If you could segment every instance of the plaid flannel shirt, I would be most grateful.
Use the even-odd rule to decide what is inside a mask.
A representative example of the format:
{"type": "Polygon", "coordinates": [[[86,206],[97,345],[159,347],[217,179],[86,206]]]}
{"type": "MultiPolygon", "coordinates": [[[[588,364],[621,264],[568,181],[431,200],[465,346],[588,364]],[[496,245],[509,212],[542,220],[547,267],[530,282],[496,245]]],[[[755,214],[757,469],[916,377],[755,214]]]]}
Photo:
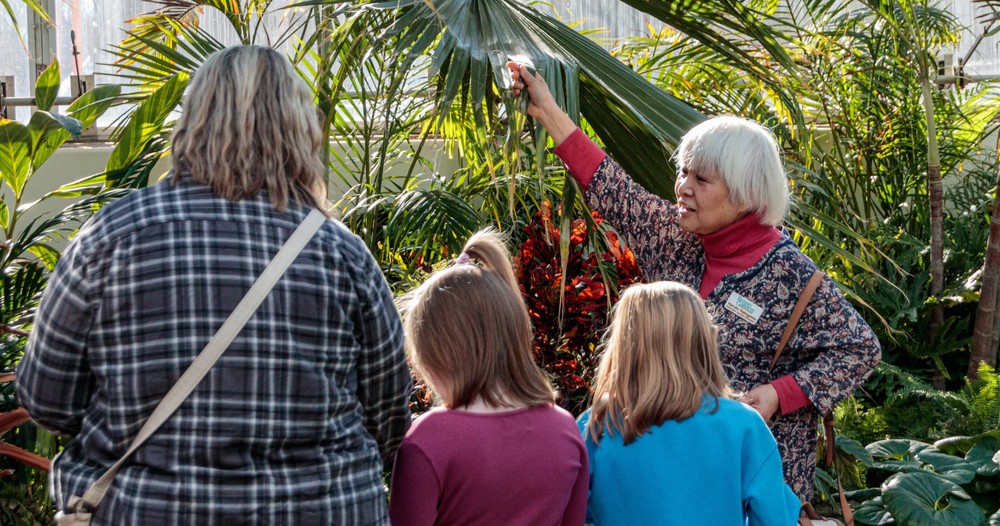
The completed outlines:
{"type": "MultiPolygon", "coordinates": [[[[386,524],[382,462],[389,463],[411,420],[407,405],[411,382],[403,351],[401,325],[387,284],[364,244],[337,221],[328,221],[309,243],[231,345],[181,407],[124,465],[97,513],[94,524],[345,524],[386,524]]],[[[61,509],[72,495],[80,495],[123,454],[150,413],[225,320],[266,265],[309,210],[302,207],[278,213],[263,194],[237,203],[216,197],[209,188],[181,179],[175,184],[159,184],[133,193],[102,210],[81,229],[55,268],[42,300],[27,349],[18,369],[17,385],[21,403],[40,425],[74,438],[55,461],[51,484],[61,509]]]]}

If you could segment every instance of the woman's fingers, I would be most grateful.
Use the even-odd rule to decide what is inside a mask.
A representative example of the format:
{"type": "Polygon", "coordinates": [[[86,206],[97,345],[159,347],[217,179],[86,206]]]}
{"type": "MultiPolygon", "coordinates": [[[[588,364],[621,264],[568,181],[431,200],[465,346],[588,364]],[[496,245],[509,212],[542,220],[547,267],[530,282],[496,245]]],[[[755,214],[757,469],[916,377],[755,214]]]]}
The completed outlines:
{"type": "Polygon", "coordinates": [[[522,70],[523,66],[513,61],[507,61],[507,67],[511,70],[512,88],[514,95],[519,95],[522,89],[528,87],[529,82],[525,79],[531,75],[526,70],[522,70]]]}

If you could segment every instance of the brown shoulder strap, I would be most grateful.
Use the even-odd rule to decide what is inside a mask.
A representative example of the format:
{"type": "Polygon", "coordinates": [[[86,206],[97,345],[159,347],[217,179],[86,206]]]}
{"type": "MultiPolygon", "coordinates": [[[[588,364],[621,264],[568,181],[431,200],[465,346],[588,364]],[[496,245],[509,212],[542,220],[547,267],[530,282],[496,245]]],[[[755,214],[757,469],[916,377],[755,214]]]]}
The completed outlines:
{"type": "Polygon", "coordinates": [[[795,329],[802,314],[822,280],[825,274],[821,271],[817,270],[813,274],[801,292],[791,314],[779,344],[773,356],[768,372],[772,370],[795,329]]]}
{"type": "Polygon", "coordinates": [[[839,499],[844,520],[846,526],[855,526],[853,511],[845,495],[840,476],[839,471],[834,464],[836,455],[835,431],[834,428],[835,422],[832,413],[828,413],[823,416],[824,433],[826,440],[826,465],[832,469],[836,477],[838,488],[839,499]]]}
{"type": "MultiPolygon", "coordinates": [[[[768,372],[772,370],[795,329],[802,314],[825,275],[822,271],[816,270],[813,274],[801,292],[787,324],[769,367],[768,372]]],[[[855,526],[853,512],[846,498],[841,482],[839,472],[834,465],[836,447],[835,443],[834,420],[832,414],[823,415],[824,431],[826,442],[826,465],[833,468],[838,483],[839,497],[844,520],[847,526],[855,526]]],[[[812,509],[807,501],[803,507],[806,514],[800,518],[799,524],[810,524],[819,517],[812,509]]]]}

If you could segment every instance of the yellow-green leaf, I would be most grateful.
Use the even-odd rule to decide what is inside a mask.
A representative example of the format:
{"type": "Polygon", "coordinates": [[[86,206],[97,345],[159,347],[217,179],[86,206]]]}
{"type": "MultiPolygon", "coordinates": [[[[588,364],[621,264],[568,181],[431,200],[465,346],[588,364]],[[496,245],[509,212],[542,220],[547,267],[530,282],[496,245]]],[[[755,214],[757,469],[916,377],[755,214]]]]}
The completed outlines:
{"type": "Polygon", "coordinates": [[[9,214],[8,207],[6,203],[3,199],[0,199],[0,228],[5,229],[7,228],[9,220],[9,214]]]}
{"type": "Polygon", "coordinates": [[[161,131],[165,119],[177,106],[180,102],[184,91],[189,81],[189,75],[185,72],[178,72],[146,99],[134,113],[123,131],[119,141],[109,159],[106,167],[107,171],[123,169],[135,160],[149,140],[161,131]]]}
{"type": "Polygon", "coordinates": [[[80,121],[83,129],[87,129],[95,123],[98,117],[104,114],[114,103],[116,98],[120,93],[120,86],[116,85],[105,85],[96,88],[87,92],[72,103],[68,108],[67,114],[80,121]]]}
{"type": "Polygon", "coordinates": [[[30,170],[31,136],[26,126],[16,121],[0,120],[0,172],[5,183],[14,191],[15,197],[19,197],[30,170]]]}
{"type": "Polygon", "coordinates": [[[35,96],[36,105],[40,110],[49,111],[54,103],[57,96],[60,84],[60,69],[57,61],[54,57],[52,62],[42,73],[36,81],[35,96]]]}

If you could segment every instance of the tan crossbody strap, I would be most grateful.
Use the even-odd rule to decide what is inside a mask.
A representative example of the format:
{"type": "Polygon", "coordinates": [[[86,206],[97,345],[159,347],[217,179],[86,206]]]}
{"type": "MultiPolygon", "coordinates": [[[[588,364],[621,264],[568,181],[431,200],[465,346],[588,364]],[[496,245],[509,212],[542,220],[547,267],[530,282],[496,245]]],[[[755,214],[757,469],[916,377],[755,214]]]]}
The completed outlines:
{"type": "Polygon", "coordinates": [[[770,365],[768,369],[769,374],[775,366],[783,350],[795,329],[802,314],[822,280],[825,274],[821,271],[817,270],[812,275],[806,285],[801,292],[791,314],[778,346],[775,351],[770,365]]]}
{"type": "MultiPolygon", "coordinates": [[[[772,371],[798,323],[801,316],[821,282],[825,274],[818,269],[813,274],[801,292],[787,324],[767,372],[772,371]]],[[[835,441],[834,420],[832,414],[823,415],[824,431],[826,442],[826,466],[833,466],[835,459],[836,446],[835,441]]],[[[853,512],[848,503],[843,489],[839,473],[834,466],[834,473],[837,479],[840,505],[847,526],[854,526],[853,512]]],[[[804,521],[800,520],[800,524],[808,524],[819,517],[807,501],[803,506],[807,513],[804,521]]]]}
{"type": "Polygon", "coordinates": [[[827,414],[823,416],[824,430],[826,441],[826,462],[828,467],[832,467],[837,480],[840,504],[846,526],[854,526],[854,522],[853,511],[850,506],[844,493],[839,472],[834,465],[836,448],[835,440],[834,419],[832,414],[827,414]]]}
{"type": "Polygon", "coordinates": [[[326,216],[317,209],[313,209],[297,228],[270,262],[228,318],[197,357],[172,387],[153,411],[123,456],[94,483],[74,507],[76,511],[95,510],[108,490],[117,472],[128,458],[167,420],[191,393],[252,316],[276,283],[326,220],[326,216]]]}

